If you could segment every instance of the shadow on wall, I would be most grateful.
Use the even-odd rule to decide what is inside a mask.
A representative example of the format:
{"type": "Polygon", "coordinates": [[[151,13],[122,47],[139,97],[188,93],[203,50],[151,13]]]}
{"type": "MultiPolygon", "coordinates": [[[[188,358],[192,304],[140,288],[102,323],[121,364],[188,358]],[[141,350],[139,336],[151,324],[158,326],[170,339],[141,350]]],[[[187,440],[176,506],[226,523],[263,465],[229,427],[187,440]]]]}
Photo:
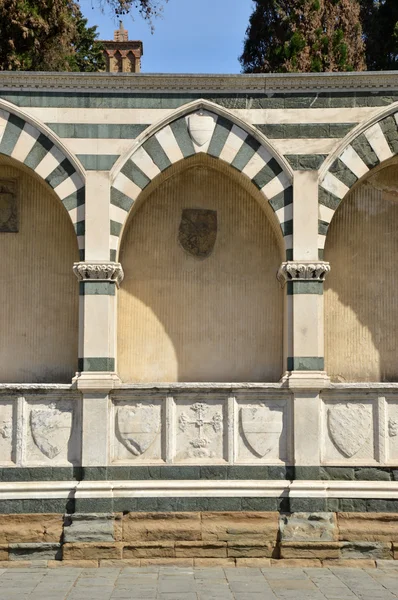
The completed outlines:
{"type": "Polygon", "coordinates": [[[118,318],[118,369],[123,382],[224,381],[276,381],[281,377],[282,359],[283,296],[275,275],[282,259],[279,243],[266,214],[254,197],[228,173],[214,168],[211,159],[193,157],[170,169],[169,175],[158,184],[154,183],[128,224],[123,237],[120,258],[126,275],[119,293],[118,318]]]}
{"type": "Polygon", "coordinates": [[[325,259],[331,262],[331,271],[325,283],[325,315],[326,369],[332,380],[344,382],[368,381],[381,382],[398,381],[398,294],[398,273],[396,259],[398,252],[398,165],[391,165],[380,170],[356,187],[340,205],[330,225],[325,248],[325,259]]]}

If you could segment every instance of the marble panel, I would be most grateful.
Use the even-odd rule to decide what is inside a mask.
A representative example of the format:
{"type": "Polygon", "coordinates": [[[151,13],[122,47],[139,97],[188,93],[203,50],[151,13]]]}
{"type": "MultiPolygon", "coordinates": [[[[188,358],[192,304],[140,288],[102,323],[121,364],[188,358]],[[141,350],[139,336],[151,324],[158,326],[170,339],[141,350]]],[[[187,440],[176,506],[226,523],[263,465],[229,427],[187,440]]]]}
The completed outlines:
{"type": "Polygon", "coordinates": [[[386,401],[386,412],[387,424],[386,433],[387,459],[390,463],[392,461],[396,463],[398,460],[398,398],[391,399],[387,398],[386,401]]]}
{"type": "Polygon", "coordinates": [[[13,466],[15,462],[16,427],[15,408],[16,400],[9,398],[0,399],[0,465],[5,466],[13,466]]]}

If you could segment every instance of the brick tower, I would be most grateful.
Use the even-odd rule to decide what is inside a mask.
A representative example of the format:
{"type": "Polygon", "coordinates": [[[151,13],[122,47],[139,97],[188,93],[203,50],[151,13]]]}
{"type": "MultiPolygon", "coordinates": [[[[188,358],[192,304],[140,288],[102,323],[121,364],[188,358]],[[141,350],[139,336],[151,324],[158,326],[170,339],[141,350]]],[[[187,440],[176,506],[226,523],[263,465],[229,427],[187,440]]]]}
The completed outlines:
{"type": "Polygon", "coordinates": [[[103,40],[105,58],[108,72],[127,72],[138,73],[141,69],[141,57],[143,54],[143,46],[142,41],[128,40],[128,32],[124,27],[121,20],[119,29],[114,31],[114,40],[103,40]]]}

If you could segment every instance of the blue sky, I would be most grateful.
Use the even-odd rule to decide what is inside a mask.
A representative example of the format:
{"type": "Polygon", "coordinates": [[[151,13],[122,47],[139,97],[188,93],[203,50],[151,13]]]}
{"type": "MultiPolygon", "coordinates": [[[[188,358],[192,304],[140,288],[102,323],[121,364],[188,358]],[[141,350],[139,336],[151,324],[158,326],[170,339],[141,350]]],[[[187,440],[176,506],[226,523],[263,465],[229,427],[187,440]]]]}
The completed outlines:
{"type": "MultiPolygon", "coordinates": [[[[141,39],[144,44],[144,56],[142,62],[142,71],[156,73],[164,72],[185,73],[239,73],[241,70],[238,58],[242,51],[244,37],[253,5],[252,0],[201,0],[197,2],[190,0],[169,0],[164,9],[163,17],[155,20],[155,32],[151,34],[150,27],[138,15],[133,22],[130,16],[123,16],[124,27],[129,31],[129,39],[141,39]]],[[[106,7],[103,13],[99,10],[99,0],[80,0],[81,9],[91,25],[97,25],[101,39],[113,39],[113,30],[118,27],[118,21],[106,7]]]]}

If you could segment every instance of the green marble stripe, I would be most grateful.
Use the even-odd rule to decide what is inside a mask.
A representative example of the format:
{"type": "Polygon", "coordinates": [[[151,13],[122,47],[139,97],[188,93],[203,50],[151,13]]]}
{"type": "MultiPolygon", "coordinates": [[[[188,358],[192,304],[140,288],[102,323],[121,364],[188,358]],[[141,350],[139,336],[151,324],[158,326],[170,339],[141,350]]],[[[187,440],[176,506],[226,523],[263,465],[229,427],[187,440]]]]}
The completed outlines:
{"type": "Polygon", "coordinates": [[[288,357],[287,362],[287,367],[288,371],[324,371],[324,357],[288,357]]]}
{"type": "Polygon", "coordinates": [[[111,170],[113,166],[119,158],[119,155],[112,155],[90,154],[78,154],[77,157],[80,161],[86,170],[105,171],[111,170]]]}
{"type": "Polygon", "coordinates": [[[79,259],[80,261],[84,261],[85,259],[85,250],[83,249],[79,249],[79,259]]]}
{"type": "Polygon", "coordinates": [[[110,249],[110,261],[116,261],[117,255],[117,251],[112,249],[111,251],[110,249]]]}
{"type": "Polygon", "coordinates": [[[18,140],[25,125],[25,121],[19,117],[13,114],[10,114],[8,120],[0,145],[0,153],[10,156],[18,140]]]}
{"type": "Polygon", "coordinates": [[[321,166],[324,161],[327,157],[327,154],[288,154],[284,156],[294,170],[318,170],[321,166]]]}
{"type": "Polygon", "coordinates": [[[256,128],[262,132],[266,136],[271,139],[317,139],[344,138],[358,123],[311,123],[305,124],[297,123],[295,124],[264,124],[256,125],[256,128]]]}
{"type": "Polygon", "coordinates": [[[238,170],[242,171],[249,161],[259,149],[261,145],[256,139],[249,135],[239,150],[233,161],[230,165],[238,170]]]}
{"type": "Polygon", "coordinates": [[[397,124],[393,116],[389,116],[381,121],[379,123],[385,137],[389,145],[391,150],[394,154],[398,154],[398,133],[397,124]]]}
{"type": "Polygon", "coordinates": [[[329,227],[330,223],[320,220],[318,220],[318,233],[322,235],[326,235],[329,227]]]}
{"type": "Polygon", "coordinates": [[[318,249],[318,256],[319,260],[324,260],[324,249],[318,249]]]}
{"type": "Polygon", "coordinates": [[[66,209],[69,211],[83,205],[85,202],[85,187],[75,191],[67,197],[62,200],[62,202],[66,209]]]}
{"type": "Polygon", "coordinates": [[[135,164],[130,158],[125,164],[121,170],[121,174],[122,173],[137,185],[140,189],[144,189],[150,182],[150,180],[136,164],[135,164]]]}
{"type": "Polygon", "coordinates": [[[287,281],[287,294],[290,295],[302,294],[319,295],[323,295],[323,282],[319,281],[287,281]]]}
{"type": "Polygon", "coordinates": [[[116,290],[116,286],[115,282],[99,281],[93,281],[87,280],[79,283],[79,294],[83,296],[88,295],[98,295],[115,296],[116,290]]]}
{"type": "Polygon", "coordinates": [[[83,220],[74,224],[75,231],[77,236],[81,236],[85,234],[85,221],[83,220]]]}
{"type": "Polygon", "coordinates": [[[338,157],[334,162],[329,169],[329,172],[333,174],[336,178],[343,182],[350,189],[358,180],[358,178],[338,157]]]}
{"type": "Polygon", "coordinates": [[[110,199],[110,203],[128,212],[134,203],[134,200],[133,200],[122,192],[112,186],[111,190],[110,199]]]}
{"type": "Polygon", "coordinates": [[[163,171],[171,166],[171,162],[168,157],[158,140],[155,136],[151,136],[143,145],[144,150],[145,150],[159,169],[163,171]]]}
{"type": "Polygon", "coordinates": [[[293,250],[292,248],[290,249],[286,249],[286,260],[288,261],[293,260],[293,250]]]}
{"type": "Polygon", "coordinates": [[[76,172],[75,169],[68,159],[65,158],[48,176],[45,180],[52,188],[55,188],[61,183],[67,179],[76,172]]]}
{"type": "Polygon", "coordinates": [[[219,157],[225,145],[226,141],[233,126],[233,124],[230,120],[223,117],[219,116],[217,120],[216,124],[210,143],[208,150],[208,154],[217,158],[219,157]]]}
{"type": "Polygon", "coordinates": [[[271,159],[259,172],[252,180],[255,185],[260,189],[261,189],[276,177],[283,171],[281,167],[275,158],[271,158],[271,159]]]}
{"type": "Polygon", "coordinates": [[[339,205],[341,201],[342,200],[330,192],[326,190],[320,185],[319,188],[319,203],[333,210],[336,210],[339,205]]]}
{"type": "Polygon", "coordinates": [[[284,222],[280,225],[282,230],[283,236],[292,235],[293,231],[293,220],[289,220],[284,222]]]}
{"type": "Polygon", "coordinates": [[[123,225],[122,224],[112,220],[110,222],[110,234],[114,236],[119,236],[123,225]]]}
{"type": "Polygon", "coordinates": [[[94,372],[107,371],[113,372],[115,367],[115,359],[108,357],[86,357],[84,358],[79,358],[78,363],[78,369],[81,373],[83,371],[90,372],[94,372]]]}
{"type": "Polygon", "coordinates": [[[40,134],[28,155],[23,163],[34,170],[53,147],[54,145],[51,140],[44,135],[45,134],[40,134]]]}
{"type": "Polygon", "coordinates": [[[135,139],[144,131],[149,127],[149,124],[140,125],[136,124],[98,124],[94,123],[90,124],[82,123],[78,124],[68,123],[47,123],[47,125],[55,134],[61,138],[97,139],[135,139]]]}
{"type": "Polygon", "coordinates": [[[176,139],[178,145],[184,157],[186,158],[195,154],[195,150],[190,136],[188,131],[186,122],[184,117],[170,123],[170,126],[176,139]]]}
{"type": "Polygon", "coordinates": [[[364,134],[362,134],[351,142],[351,145],[363,161],[368,167],[370,169],[379,164],[379,160],[377,156],[373,150],[364,134]]]}
{"type": "Polygon", "coordinates": [[[274,211],[276,211],[291,204],[293,201],[293,186],[290,186],[269,200],[269,204],[270,204],[274,211]]]}

